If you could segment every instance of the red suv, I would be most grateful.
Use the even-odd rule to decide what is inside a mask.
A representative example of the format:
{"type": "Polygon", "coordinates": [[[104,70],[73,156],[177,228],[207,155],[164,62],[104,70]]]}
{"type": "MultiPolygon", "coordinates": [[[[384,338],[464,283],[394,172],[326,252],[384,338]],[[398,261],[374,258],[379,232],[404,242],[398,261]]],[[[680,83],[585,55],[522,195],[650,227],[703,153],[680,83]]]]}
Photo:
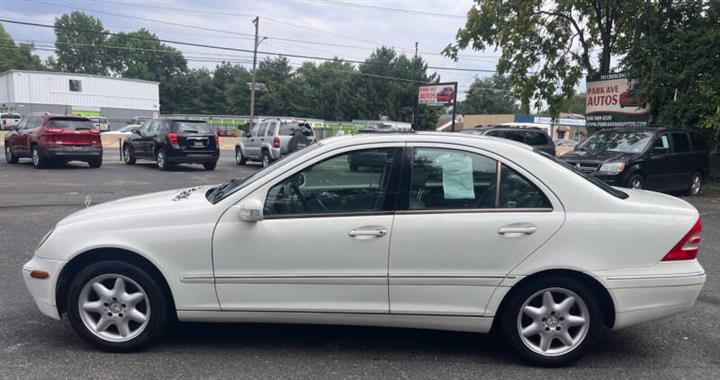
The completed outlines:
{"type": "Polygon", "coordinates": [[[40,114],[33,114],[26,117],[10,132],[5,137],[4,142],[6,159],[8,163],[13,164],[17,163],[19,158],[27,157],[32,159],[33,165],[37,168],[42,168],[53,162],[83,161],[88,163],[91,168],[99,168],[102,164],[102,157],[103,151],[99,131],[94,125],[91,120],[85,117],[62,115],[40,114]]]}

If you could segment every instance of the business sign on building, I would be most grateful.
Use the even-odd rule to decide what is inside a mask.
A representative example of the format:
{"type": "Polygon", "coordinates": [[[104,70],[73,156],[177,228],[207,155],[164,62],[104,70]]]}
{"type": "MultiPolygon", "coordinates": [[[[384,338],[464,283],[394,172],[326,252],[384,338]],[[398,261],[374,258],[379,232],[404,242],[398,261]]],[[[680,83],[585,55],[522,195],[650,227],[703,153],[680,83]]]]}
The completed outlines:
{"type": "Polygon", "coordinates": [[[626,74],[618,73],[617,74],[595,75],[586,79],[587,94],[586,107],[586,127],[622,127],[647,126],[649,113],[645,101],[639,94],[639,81],[626,78],[626,74]]]}
{"type": "Polygon", "coordinates": [[[425,85],[418,86],[418,105],[437,106],[444,106],[451,105],[455,102],[456,96],[456,83],[447,83],[443,84],[425,85]]]}

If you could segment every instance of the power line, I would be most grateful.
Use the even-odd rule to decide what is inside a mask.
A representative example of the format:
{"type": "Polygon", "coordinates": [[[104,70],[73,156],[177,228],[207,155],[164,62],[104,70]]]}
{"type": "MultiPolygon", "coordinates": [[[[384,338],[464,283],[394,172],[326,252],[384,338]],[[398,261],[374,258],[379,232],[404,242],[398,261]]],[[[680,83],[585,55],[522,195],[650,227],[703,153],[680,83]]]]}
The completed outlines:
{"type": "MultiPolygon", "coordinates": [[[[144,40],[158,41],[171,44],[190,46],[212,49],[250,53],[254,50],[212,45],[188,42],[138,36],[134,35],[120,34],[107,31],[97,31],[77,29],[70,29],[71,30],[105,35],[122,36],[126,38],[132,38],[144,40]]],[[[331,58],[298,54],[283,53],[267,51],[258,51],[258,54],[266,55],[292,57],[313,60],[327,61],[340,60],[347,62],[367,65],[386,66],[383,64],[375,63],[357,60],[344,59],[340,57],[331,58]]],[[[497,72],[496,70],[463,68],[455,67],[431,66],[427,65],[427,69],[439,71],[452,71],[475,72],[493,73],[497,72]]],[[[0,22],[5,22],[15,24],[56,29],[69,29],[58,27],[53,25],[22,21],[0,18],[0,22]]]]}
{"type": "MultiPolygon", "coordinates": [[[[263,17],[263,19],[288,26],[310,30],[360,42],[371,44],[377,46],[372,47],[342,44],[288,38],[263,35],[268,39],[313,45],[322,45],[332,47],[338,47],[354,49],[374,50],[379,46],[389,46],[396,50],[406,54],[412,54],[410,50],[399,48],[392,45],[353,38],[343,34],[320,30],[300,25],[290,23],[283,20],[267,17],[263,17]]],[[[60,4],[34,0],[27,0],[35,3],[66,8],[79,10],[92,13],[96,13],[163,24],[174,26],[208,31],[240,36],[245,39],[252,39],[251,34],[230,31],[193,25],[163,21],[159,20],[127,15],[92,9],[69,6],[60,4]]],[[[198,11],[185,8],[176,8],[152,5],[138,4],[132,4],[135,6],[150,8],[198,13],[204,13],[218,15],[236,15],[242,17],[255,17],[250,15],[208,11],[198,11]]],[[[472,59],[497,59],[497,56],[489,55],[469,55],[461,54],[457,57],[472,59]]],[[[446,58],[445,54],[433,52],[421,51],[420,54],[425,55],[439,56],[446,58]]],[[[127,3],[112,1],[100,1],[104,3],[119,4],[129,4],[127,3]]]]}
{"type": "Polygon", "coordinates": [[[421,11],[417,10],[397,8],[384,7],[366,4],[356,3],[350,3],[341,1],[329,0],[319,0],[320,2],[329,4],[359,8],[375,10],[386,12],[387,11],[404,13],[417,14],[426,16],[461,19],[465,19],[466,15],[450,14],[421,11]]]}

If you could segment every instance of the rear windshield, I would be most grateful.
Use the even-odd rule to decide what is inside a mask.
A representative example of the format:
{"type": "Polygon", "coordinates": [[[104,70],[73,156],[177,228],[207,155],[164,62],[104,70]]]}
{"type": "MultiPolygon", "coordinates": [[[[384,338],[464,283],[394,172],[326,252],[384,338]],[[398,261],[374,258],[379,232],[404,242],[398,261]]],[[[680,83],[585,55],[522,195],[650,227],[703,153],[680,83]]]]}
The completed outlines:
{"type": "Polygon", "coordinates": [[[90,120],[86,119],[60,118],[53,118],[48,121],[48,127],[55,128],[59,128],[69,130],[90,130],[95,129],[94,125],[90,120]]]}
{"type": "Polygon", "coordinates": [[[189,133],[206,134],[210,134],[214,133],[211,127],[207,123],[200,121],[172,121],[172,131],[179,133],[189,133]]]}
{"type": "Polygon", "coordinates": [[[98,123],[106,123],[108,122],[106,118],[91,118],[92,121],[98,123]]]}
{"type": "Polygon", "coordinates": [[[5,119],[21,119],[21,115],[17,114],[4,114],[0,116],[0,118],[5,119]]]}
{"type": "Polygon", "coordinates": [[[578,170],[573,166],[562,160],[554,156],[548,154],[537,149],[536,148],[535,152],[548,159],[560,165],[574,173],[579,176],[585,179],[606,192],[618,198],[623,199],[628,198],[628,194],[613,187],[604,182],[596,177],[590,176],[578,170]]]}
{"type": "Polygon", "coordinates": [[[313,136],[313,132],[311,127],[307,124],[286,124],[284,123],[279,126],[278,135],[285,136],[291,136],[298,132],[302,133],[307,136],[313,136]]]}

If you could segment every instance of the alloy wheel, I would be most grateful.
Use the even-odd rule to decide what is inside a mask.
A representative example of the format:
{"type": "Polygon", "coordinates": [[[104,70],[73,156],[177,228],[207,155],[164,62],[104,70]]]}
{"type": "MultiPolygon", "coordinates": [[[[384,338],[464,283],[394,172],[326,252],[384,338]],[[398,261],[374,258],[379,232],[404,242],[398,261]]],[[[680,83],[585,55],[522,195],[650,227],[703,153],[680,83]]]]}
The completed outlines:
{"type": "Polygon", "coordinates": [[[269,159],[267,155],[265,154],[263,154],[262,161],[262,166],[265,167],[269,166],[269,159]]]}
{"type": "Polygon", "coordinates": [[[702,186],[702,179],[700,175],[695,173],[692,177],[690,192],[691,195],[696,195],[700,193],[702,186]]]}
{"type": "Polygon", "coordinates": [[[143,288],[130,278],[117,274],[105,274],[94,278],[85,284],[80,293],[78,302],[79,314],[84,325],[92,334],[106,341],[115,342],[123,342],[128,341],[138,336],[145,330],[150,320],[150,304],[147,294],[143,288]]]}
{"type": "Polygon", "coordinates": [[[586,303],[576,294],[568,289],[560,288],[547,288],[539,291],[530,296],[523,304],[519,311],[517,318],[517,331],[526,347],[534,352],[544,356],[558,356],[566,354],[580,346],[587,335],[590,324],[590,315],[586,303]]]}
{"type": "Polygon", "coordinates": [[[13,161],[12,160],[12,153],[9,145],[7,143],[5,146],[5,157],[7,162],[13,161]]]}
{"type": "Polygon", "coordinates": [[[129,146],[126,145],[123,150],[123,158],[126,163],[128,163],[131,159],[130,155],[130,151],[129,146]]]}
{"type": "Polygon", "coordinates": [[[33,148],[32,151],[32,159],[33,163],[36,167],[39,166],[40,156],[39,158],[39,153],[37,148],[33,148]]]}
{"type": "Polygon", "coordinates": [[[242,152],[238,149],[236,149],[236,153],[235,158],[237,164],[241,164],[242,162],[242,152]]]}
{"type": "Polygon", "coordinates": [[[631,185],[633,189],[642,189],[642,182],[640,178],[636,178],[632,180],[631,185]]]}
{"type": "Polygon", "coordinates": [[[165,155],[163,151],[159,151],[157,154],[157,164],[159,168],[164,169],[166,164],[165,161],[165,155]]]}

